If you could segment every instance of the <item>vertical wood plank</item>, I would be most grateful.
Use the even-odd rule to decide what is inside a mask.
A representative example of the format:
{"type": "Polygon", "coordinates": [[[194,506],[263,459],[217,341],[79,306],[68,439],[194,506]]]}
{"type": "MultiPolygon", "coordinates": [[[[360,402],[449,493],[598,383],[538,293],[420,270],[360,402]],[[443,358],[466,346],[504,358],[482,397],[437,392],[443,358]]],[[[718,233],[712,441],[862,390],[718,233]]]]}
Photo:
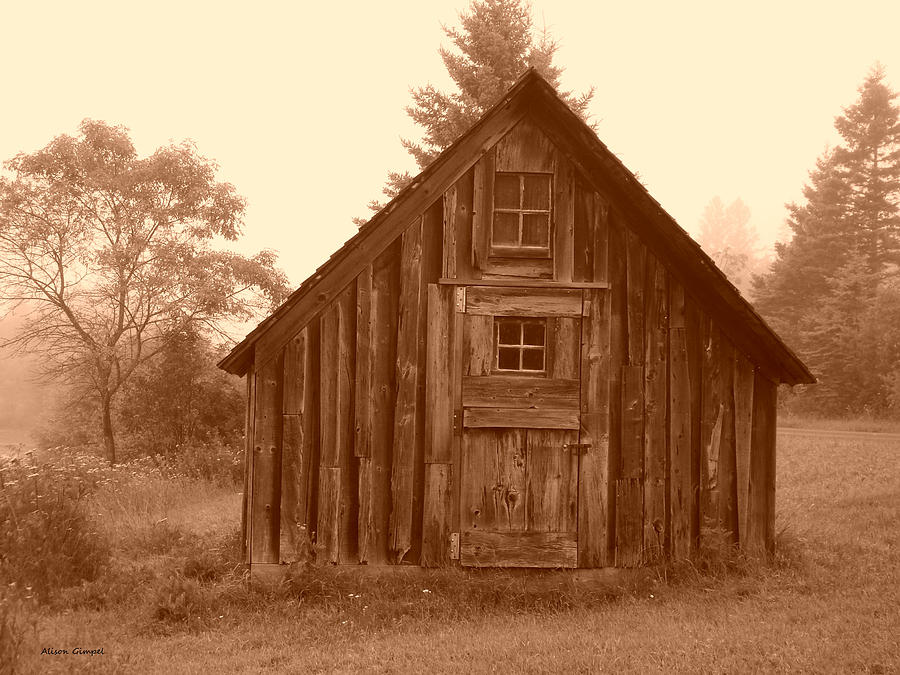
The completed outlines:
{"type": "Polygon", "coordinates": [[[451,332],[450,322],[453,315],[453,304],[457,287],[428,284],[427,366],[426,375],[427,395],[425,429],[427,443],[425,453],[425,462],[449,464],[452,460],[453,390],[453,382],[451,378],[451,350],[450,346],[451,332]]]}
{"type": "Polygon", "coordinates": [[[336,422],[338,429],[338,452],[341,486],[341,514],[339,539],[341,563],[356,563],[358,559],[358,480],[357,463],[353,448],[355,432],[354,393],[356,339],[356,283],[350,283],[336,299],[339,312],[338,355],[338,418],[336,422]]]}
{"type": "Polygon", "coordinates": [[[734,350],[715,324],[708,322],[703,370],[703,413],[702,428],[703,440],[701,466],[703,474],[701,489],[702,511],[701,538],[706,537],[709,545],[715,547],[736,544],[737,524],[737,493],[734,422],[734,350]]]}
{"type": "Polygon", "coordinates": [[[738,543],[737,496],[737,483],[735,441],[734,371],[735,352],[733,347],[721,331],[719,331],[719,355],[722,378],[722,394],[724,406],[724,413],[719,458],[719,480],[720,484],[719,523],[723,533],[727,534],[727,544],[733,545],[738,543]]]}
{"type": "Polygon", "coordinates": [[[304,467],[305,460],[303,430],[304,395],[306,391],[307,334],[304,328],[285,345],[284,372],[282,471],[280,524],[281,532],[280,558],[284,563],[296,560],[308,551],[307,508],[308,466],[304,467]]]}
{"type": "Polygon", "coordinates": [[[609,461],[610,427],[611,296],[609,291],[596,289],[584,292],[586,316],[582,318],[583,326],[581,380],[581,443],[589,445],[591,449],[582,456],[579,470],[578,539],[578,566],[584,568],[604,567],[609,563],[610,536],[613,529],[610,519],[610,480],[609,461]]]}
{"type": "Polygon", "coordinates": [[[553,257],[555,274],[554,278],[558,281],[569,282],[573,281],[575,225],[575,181],[574,172],[570,161],[561,153],[557,153],[557,168],[554,187],[554,227],[555,237],[553,257]]]}
{"type": "Polygon", "coordinates": [[[692,381],[688,353],[687,322],[684,289],[678,282],[670,279],[669,379],[670,517],[671,555],[676,559],[688,559],[691,553],[693,532],[692,524],[693,512],[692,457],[693,450],[692,396],[700,397],[696,382],[692,381]]]}
{"type": "Polygon", "coordinates": [[[719,500],[719,459],[724,423],[724,404],[721,393],[722,387],[721,366],[718,346],[719,338],[717,329],[708,317],[704,317],[702,325],[703,352],[702,373],[701,461],[700,466],[700,541],[704,548],[717,545],[714,539],[718,528],[719,500]]]}
{"type": "Polygon", "coordinates": [[[354,445],[354,456],[359,457],[371,457],[372,427],[371,412],[372,408],[371,393],[372,372],[374,367],[372,356],[372,301],[373,266],[368,264],[357,278],[356,316],[356,361],[354,407],[355,426],[354,445]]]}
{"type": "Polygon", "coordinates": [[[525,529],[530,532],[577,532],[578,466],[580,457],[567,446],[578,443],[578,432],[574,430],[529,429],[525,433],[527,465],[525,473],[525,529]]]}
{"type": "Polygon", "coordinates": [[[417,413],[416,406],[419,371],[418,355],[419,337],[419,314],[421,309],[422,223],[421,219],[409,226],[402,236],[400,297],[397,348],[397,395],[395,408],[393,454],[391,481],[392,506],[390,528],[390,546],[393,562],[399,564],[411,547],[412,537],[416,435],[422,431],[417,428],[417,413]]]}
{"type": "Polygon", "coordinates": [[[251,494],[253,482],[252,474],[254,461],[255,433],[254,421],[255,417],[256,373],[255,365],[251,365],[246,376],[246,407],[245,430],[244,477],[244,489],[242,499],[242,559],[246,564],[251,562],[251,526],[252,520],[251,507],[253,503],[251,494]]]}
{"type": "Polygon", "coordinates": [[[463,342],[463,375],[484,376],[489,375],[491,371],[493,358],[493,317],[489,315],[481,315],[465,314],[464,319],[463,342]]]}
{"type": "Polygon", "coordinates": [[[702,438],[701,430],[702,416],[702,367],[704,350],[702,330],[703,316],[694,300],[685,292],[684,302],[685,308],[685,337],[687,345],[687,353],[689,376],[691,384],[690,426],[691,446],[690,452],[691,460],[690,470],[691,474],[691,550],[698,550],[700,539],[700,505],[701,479],[700,475],[702,438]]]}
{"type": "Polygon", "coordinates": [[[643,539],[642,522],[642,484],[640,478],[627,478],[616,481],[616,552],[615,563],[616,567],[631,567],[640,566],[642,559],[641,547],[643,539]]]}
{"type": "MultiPolygon", "coordinates": [[[[411,519],[410,548],[405,558],[409,563],[421,564],[425,491],[425,456],[429,442],[426,425],[428,396],[426,379],[428,356],[428,284],[436,284],[441,275],[442,260],[441,256],[442,244],[441,223],[443,215],[442,200],[436,200],[423,214],[421,245],[422,252],[419,270],[420,279],[418,288],[419,296],[416,332],[417,349],[416,354],[417,371],[415,407],[415,446],[413,458],[413,505],[411,519]]],[[[446,353],[446,345],[442,345],[440,351],[446,353]]]]}
{"type": "Polygon", "coordinates": [[[354,403],[355,432],[354,439],[354,456],[358,457],[358,508],[357,525],[358,559],[359,563],[368,563],[377,535],[374,513],[374,496],[372,452],[373,420],[373,373],[375,365],[373,358],[373,332],[372,319],[373,267],[370,263],[365,267],[356,280],[356,363],[354,403]]]}
{"type": "Polygon", "coordinates": [[[320,466],[333,468],[340,467],[340,429],[339,416],[341,412],[338,390],[339,386],[339,372],[338,363],[340,320],[340,308],[338,302],[332,302],[323,312],[320,318],[320,404],[321,408],[320,427],[321,448],[320,455],[320,466]]]}
{"type": "Polygon", "coordinates": [[[582,339],[581,330],[581,320],[571,317],[553,317],[548,320],[549,335],[548,340],[550,352],[548,373],[550,378],[571,379],[578,379],[581,367],[581,343],[582,339]]]}
{"type": "Polygon", "coordinates": [[[573,245],[574,253],[573,276],[576,281],[593,281],[594,231],[593,215],[594,192],[582,184],[577,178],[575,182],[574,213],[574,241],[573,245]]]}
{"type": "Polygon", "coordinates": [[[284,347],[284,378],[283,415],[301,414],[303,410],[305,389],[304,368],[306,356],[307,343],[305,330],[300,330],[284,347]]]}
{"type": "MultiPolygon", "coordinates": [[[[455,302],[451,301],[452,316],[451,335],[449,343],[451,352],[451,374],[450,372],[453,422],[451,448],[452,457],[451,476],[451,519],[450,524],[452,532],[461,533],[461,491],[462,461],[462,439],[461,426],[463,414],[462,401],[462,380],[464,368],[463,343],[464,324],[466,316],[464,312],[465,307],[456,307],[455,302]]],[[[454,564],[459,564],[459,560],[455,560],[454,564]]]]}
{"type": "Polygon", "coordinates": [[[358,511],[357,524],[358,560],[359,564],[368,564],[374,556],[374,550],[377,545],[377,527],[374,514],[375,502],[375,491],[373,461],[371,457],[361,457],[358,461],[358,511]]]}
{"type": "Polygon", "coordinates": [[[615,481],[622,476],[623,412],[623,368],[627,363],[627,280],[625,235],[620,216],[614,212],[609,213],[609,243],[608,256],[611,306],[610,311],[610,360],[609,411],[610,415],[609,472],[610,497],[609,502],[610,513],[607,520],[610,524],[610,531],[608,536],[609,546],[607,554],[607,561],[611,562],[615,560],[615,546],[616,498],[615,481]]]}
{"type": "Polygon", "coordinates": [[[317,533],[317,560],[334,564],[340,563],[340,545],[339,536],[341,520],[341,469],[337,467],[321,466],[320,471],[320,482],[317,533]]]}
{"type": "Polygon", "coordinates": [[[667,443],[666,419],[667,415],[667,353],[668,301],[665,269],[649,252],[646,257],[647,282],[644,298],[645,353],[644,362],[644,437],[643,441],[644,459],[644,550],[645,562],[653,562],[663,557],[668,536],[668,522],[666,505],[667,443]]]}
{"type": "Polygon", "coordinates": [[[482,277],[479,271],[472,266],[473,248],[473,215],[476,208],[474,192],[474,168],[472,168],[453,185],[456,192],[456,208],[453,215],[455,219],[456,249],[456,277],[463,279],[473,279],[482,277]]]}
{"type": "Polygon", "coordinates": [[[397,349],[398,300],[400,285],[400,241],[376,258],[373,264],[373,287],[371,299],[371,323],[372,327],[371,348],[372,373],[369,393],[372,430],[370,463],[361,462],[361,473],[367,472],[368,484],[361,487],[367,492],[360,500],[369,500],[372,519],[364,525],[368,530],[364,563],[385,565],[390,559],[389,525],[391,509],[391,480],[394,426],[397,349]]]}
{"type": "Polygon", "coordinates": [[[457,278],[457,243],[458,239],[457,232],[457,188],[454,184],[443,194],[443,229],[442,252],[442,277],[450,279],[457,278]]]}
{"type": "Polygon", "coordinates": [[[464,529],[474,529],[492,531],[525,531],[526,472],[527,452],[523,429],[468,429],[464,435],[464,446],[465,472],[462,478],[464,529]]]}
{"type": "Polygon", "coordinates": [[[644,391],[643,368],[639,366],[623,366],[622,371],[622,443],[621,474],[622,478],[632,478],[640,480],[643,478],[643,452],[644,418],[643,413],[644,391]]]}
{"type": "Polygon", "coordinates": [[[736,352],[734,364],[735,448],[736,463],[735,468],[737,499],[738,540],[743,545],[746,540],[749,523],[748,500],[749,502],[753,403],[754,368],[751,362],[742,354],[736,352]]]}
{"type": "Polygon", "coordinates": [[[302,505],[300,501],[301,484],[305,489],[305,482],[302,473],[302,433],[301,416],[296,414],[284,414],[283,420],[282,482],[281,489],[280,524],[280,562],[289,563],[298,560],[305,550],[306,531],[305,522],[306,509],[305,496],[302,505]]]}
{"type": "Polygon", "coordinates": [[[643,363],[644,353],[644,299],[645,261],[646,249],[638,237],[626,228],[625,232],[626,246],[627,294],[627,330],[628,364],[633,365],[639,365],[643,363]]]}
{"type": "Polygon", "coordinates": [[[770,495],[774,497],[774,465],[776,438],[776,385],[756,371],[754,379],[750,477],[748,507],[748,521],[746,529],[746,536],[742,538],[741,544],[749,553],[757,555],[773,548],[774,538],[774,500],[770,501],[770,495]]]}
{"type": "Polygon", "coordinates": [[[609,205],[606,199],[597,193],[591,191],[591,210],[590,219],[593,244],[593,266],[592,281],[597,282],[608,282],[610,273],[609,258],[609,205]]]}
{"type": "Polygon", "coordinates": [[[251,527],[251,563],[279,563],[280,525],[281,454],[282,444],[282,407],[284,354],[282,350],[278,355],[260,367],[257,377],[256,407],[254,424],[255,430],[254,450],[252,522],[251,527]]]}
{"type": "Polygon", "coordinates": [[[318,541],[327,541],[329,547],[336,547],[337,554],[330,548],[325,550],[330,562],[348,562],[356,557],[358,484],[356,476],[355,463],[351,462],[355,428],[352,401],[355,369],[354,354],[356,304],[354,284],[350,284],[324,311],[321,319],[320,360],[320,398],[321,404],[320,427],[321,446],[320,453],[320,471],[339,481],[337,487],[330,484],[327,488],[320,478],[319,512],[318,527],[332,524],[331,516],[338,514],[338,532],[330,533],[317,530],[318,541]],[[339,504],[329,504],[326,499],[337,499],[339,504]],[[342,469],[338,472],[324,472],[325,469],[342,469]],[[338,560],[330,560],[334,554],[338,560]]]}
{"type": "Polygon", "coordinates": [[[490,247],[490,240],[493,210],[493,190],[495,158],[495,152],[493,148],[483,154],[474,167],[474,210],[472,222],[473,239],[472,244],[472,266],[480,271],[486,269],[490,247]]]}
{"type": "Polygon", "coordinates": [[[451,465],[447,463],[430,463],[425,465],[425,487],[421,565],[425,567],[442,567],[449,564],[450,509],[451,503],[450,487],[451,483],[451,465]]]}

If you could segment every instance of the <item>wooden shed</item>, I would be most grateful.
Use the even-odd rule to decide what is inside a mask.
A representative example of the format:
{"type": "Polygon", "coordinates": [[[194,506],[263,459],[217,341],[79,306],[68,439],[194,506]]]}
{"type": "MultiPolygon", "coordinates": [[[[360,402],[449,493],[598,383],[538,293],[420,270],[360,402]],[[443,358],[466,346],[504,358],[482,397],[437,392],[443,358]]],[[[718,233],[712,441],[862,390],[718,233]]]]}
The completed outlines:
{"type": "Polygon", "coordinates": [[[729,543],[760,552],[773,546],[777,383],[811,383],[815,379],[690,237],[533,69],[501,100],[326,262],[221,362],[221,368],[246,377],[248,396],[244,535],[246,562],[258,566],[309,559],[339,564],[564,568],[631,567],[668,557],[688,558],[705,544],[729,543]]]}

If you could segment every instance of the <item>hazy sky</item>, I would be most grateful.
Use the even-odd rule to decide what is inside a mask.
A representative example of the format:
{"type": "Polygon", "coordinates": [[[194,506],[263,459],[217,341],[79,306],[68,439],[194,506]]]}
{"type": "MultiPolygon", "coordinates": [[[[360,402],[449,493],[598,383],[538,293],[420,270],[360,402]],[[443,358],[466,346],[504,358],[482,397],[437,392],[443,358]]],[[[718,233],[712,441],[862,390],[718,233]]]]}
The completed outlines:
{"type": "MultiPolygon", "coordinates": [[[[232,182],[249,201],[243,250],[276,249],[293,283],[298,283],[355,231],[350,218],[367,214],[366,201],[378,196],[387,170],[414,168],[398,141],[417,132],[403,113],[410,86],[450,84],[436,50],[445,39],[440,23],[455,24],[464,1],[268,3],[182,2],[4,2],[0,7],[0,55],[4,64],[0,123],[0,159],[37,149],[61,132],[75,133],[80,120],[89,117],[127,126],[143,154],[170,140],[194,139],[202,153],[220,163],[220,178],[232,182]]],[[[772,241],[785,218],[784,203],[797,199],[817,156],[836,139],[833,118],[856,99],[858,87],[876,60],[884,64],[893,89],[900,89],[900,9],[899,2],[677,2],[596,3],[534,0],[535,24],[545,24],[561,43],[556,62],[566,68],[563,87],[579,91],[593,85],[597,91],[592,108],[600,136],[684,228],[694,230],[704,205],[714,196],[744,199],[764,240],[772,241]]]]}

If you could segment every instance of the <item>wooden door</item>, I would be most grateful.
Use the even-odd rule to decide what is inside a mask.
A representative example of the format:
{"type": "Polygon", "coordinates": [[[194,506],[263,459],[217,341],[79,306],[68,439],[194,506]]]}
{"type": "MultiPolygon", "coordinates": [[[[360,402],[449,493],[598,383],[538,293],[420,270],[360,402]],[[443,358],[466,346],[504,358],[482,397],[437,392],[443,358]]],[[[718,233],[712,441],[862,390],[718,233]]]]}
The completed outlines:
{"type": "Polygon", "coordinates": [[[577,548],[582,292],[572,289],[521,288],[473,286],[465,290],[461,368],[462,386],[462,427],[460,491],[461,564],[471,566],[576,567],[577,548]]]}

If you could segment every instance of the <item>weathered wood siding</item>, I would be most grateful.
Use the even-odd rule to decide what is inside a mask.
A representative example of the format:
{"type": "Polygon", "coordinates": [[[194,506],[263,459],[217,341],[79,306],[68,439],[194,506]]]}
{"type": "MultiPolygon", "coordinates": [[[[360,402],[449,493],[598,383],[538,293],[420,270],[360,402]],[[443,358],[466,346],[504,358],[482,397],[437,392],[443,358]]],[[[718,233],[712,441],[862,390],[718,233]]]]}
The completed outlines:
{"type": "Polygon", "coordinates": [[[686,278],[643,239],[628,205],[619,203],[527,119],[471,161],[425,211],[410,216],[405,230],[351,278],[337,276],[313,314],[276,331],[292,338],[274,352],[262,348],[248,374],[247,446],[244,521],[245,560],[256,564],[314,559],[335,564],[460,564],[449,545],[451,534],[464,532],[475,508],[481,524],[497,521],[493,532],[469,531],[463,539],[463,559],[518,561],[537,566],[557,566],[569,559],[581,567],[636,566],[668,557],[688,558],[700,549],[740,545],[753,552],[771,549],[773,543],[776,385],[728,337],[734,326],[724,325],[703,309],[686,278]],[[512,259],[493,255],[490,235],[495,171],[553,173],[550,258],[512,259]],[[572,350],[559,350],[556,370],[537,383],[489,375],[492,349],[491,315],[540,315],[545,308],[555,334],[571,337],[572,350]],[[584,449],[565,472],[542,449],[563,443],[584,449]],[[501,475],[526,499],[492,502],[489,475],[501,475]],[[534,473],[517,476],[513,460],[524,452],[534,473]],[[570,500],[573,511],[548,511],[547,504],[570,500]],[[475,453],[483,445],[497,451],[475,453]]]}

